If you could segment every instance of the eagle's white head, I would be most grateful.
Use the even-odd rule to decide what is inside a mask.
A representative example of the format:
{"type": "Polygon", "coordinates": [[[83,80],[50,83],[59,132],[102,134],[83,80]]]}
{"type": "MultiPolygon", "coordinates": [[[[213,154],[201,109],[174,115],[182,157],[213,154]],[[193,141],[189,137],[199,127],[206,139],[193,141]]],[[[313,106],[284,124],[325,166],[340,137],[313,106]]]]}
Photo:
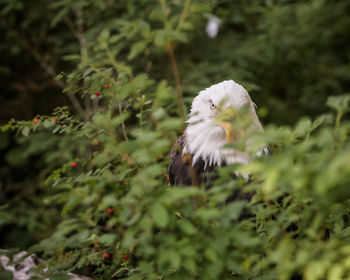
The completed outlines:
{"type": "MultiPolygon", "coordinates": [[[[241,138],[246,133],[250,131],[264,131],[256,114],[255,106],[246,90],[242,86],[231,80],[228,80],[211,86],[204,90],[200,91],[193,101],[185,133],[186,142],[183,150],[183,154],[189,153],[193,155],[192,163],[194,164],[201,158],[204,160],[206,167],[214,165],[218,166],[236,163],[243,164],[247,164],[250,159],[247,152],[249,149],[249,144],[246,140],[246,151],[238,151],[226,144],[233,143],[241,138]],[[245,129],[239,129],[239,124],[237,127],[232,125],[241,110],[245,110],[246,120],[249,119],[249,123],[245,129]]],[[[258,154],[266,150],[265,145],[258,154]]]]}

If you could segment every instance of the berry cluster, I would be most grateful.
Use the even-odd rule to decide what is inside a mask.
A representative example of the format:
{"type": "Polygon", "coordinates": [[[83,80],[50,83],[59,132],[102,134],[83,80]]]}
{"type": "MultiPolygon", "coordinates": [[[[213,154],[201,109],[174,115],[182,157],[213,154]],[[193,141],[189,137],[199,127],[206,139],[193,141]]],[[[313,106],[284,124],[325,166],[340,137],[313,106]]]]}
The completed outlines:
{"type": "MultiPolygon", "coordinates": [[[[103,89],[108,89],[111,85],[112,84],[108,84],[106,83],[103,87],[105,88],[103,89]]],[[[99,97],[101,94],[101,92],[100,91],[96,91],[95,94],[95,96],[99,97]]]]}

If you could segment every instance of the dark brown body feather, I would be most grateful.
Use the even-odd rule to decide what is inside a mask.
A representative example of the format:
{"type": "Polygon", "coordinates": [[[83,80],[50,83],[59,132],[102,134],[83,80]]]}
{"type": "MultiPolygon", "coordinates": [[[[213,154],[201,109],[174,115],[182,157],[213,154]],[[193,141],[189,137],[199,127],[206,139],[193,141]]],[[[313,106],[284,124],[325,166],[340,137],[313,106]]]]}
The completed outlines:
{"type": "MultiPolygon", "coordinates": [[[[219,166],[211,166],[204,169],[205,163],[203,159],[199,159],[192,167],[192,155],[182,155],[183,148],[185,144],[185,136],[183,135],[178,139],[169,155],[170,161],[168,167],[168,171],[169,181],[170,185],[184,186],[206,184],[210,189],[211,185],[211,182],[217,178],[217,174],[216,170],[219,166]]],[[[241,189],[236,189],[227,199],[225,203],[229,203],[238,200],[245,200],[250,201],[254,193],[241,192],[241,189]]],[[[251,214],[245,209],[241,214],[239,220],[251,217],[251,214]]],[[[236,180],[237,176],[232,173],[232,180],[236,180]]]]}
{"type": "Polygon", "coordinates": [[[183,155],[182,153],[185,142],[185,136],[183,135],[178,139],[169,155],[170,160],[168,170],[169,181],[171,185],[178,185],[180,186],[205,184],[210,182],[215,179],[215,169],[218,167],[216,166],[205,167],[205,162],[201,157],[192,167],[192,155],[188,154],[183,155]]]}

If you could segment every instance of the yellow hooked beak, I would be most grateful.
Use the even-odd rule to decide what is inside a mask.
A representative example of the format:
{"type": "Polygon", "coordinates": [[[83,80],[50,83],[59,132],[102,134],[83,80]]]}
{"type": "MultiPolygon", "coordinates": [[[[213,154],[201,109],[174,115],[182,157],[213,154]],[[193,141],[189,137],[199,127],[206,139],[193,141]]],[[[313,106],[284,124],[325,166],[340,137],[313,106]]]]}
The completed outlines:
{"type": "Polygon", "coordinates": [[[230,141],[232,136],[233,130],[231,122],[225,121],[225,120],[229,119],[233,119],[236,115],[234,109],[230,107],[225,110],[217,117],[215,119],[224,130],[226,135],[226,139],[228,143],[230,141]]]}
{"type": "Polygon", "coordinates": [[[229,142],[232,136],[232,124],[229,122],[220,122],[219,124],[224,130],[226,135],[226,139],[228,143],[229,142]]]}

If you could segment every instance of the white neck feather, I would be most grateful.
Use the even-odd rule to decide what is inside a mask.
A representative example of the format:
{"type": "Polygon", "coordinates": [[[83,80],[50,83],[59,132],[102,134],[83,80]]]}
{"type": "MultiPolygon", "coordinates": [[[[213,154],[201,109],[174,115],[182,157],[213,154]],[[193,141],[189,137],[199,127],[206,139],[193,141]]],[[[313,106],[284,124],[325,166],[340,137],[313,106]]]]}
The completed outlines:
{"type": "MultiPolygon", "coordinates": [[[[228,105],[239,108],[244,104],[248,104],[250,114],[253,122],[249,130],[264,131],[256,115],[254,104],[243,87],[232,81],[225,81],[200,92],[194,100],[192,106],[190,116],[187,122],[188,125],[185,131],[185,145],[183,150],[183,154],[189,153],[193,155],[192,164],[195,164],[200,158],[204,160],[205,164],[205,168],[212,166],[221,166],[224,164],[247,164],[250,159],[247,152],[238,151],[230,147],[224,147],[227,143],[224,130],[213,119],[208,106],[207,100],[212,100],[218,102],[224,98],[232,102],[228,105]]],[[[267,149],[264,146],[260,153],[267,149]]],[[[248,175],[243,176],[247,179],[248,175]]]]}
{"type": "Polygon", "coordinates": [[[196,124],[190,125],[185,132],[185,145],[183,153],[189,153],[193,155],[192,163],[195,164],[201,157],[205,163],[205,168],[213,165],[217,166],[221,166],[224,164],[235,164],[233,163],[246,164],[249,162],[249,157],[247,153],[235,150],[236,149],[225,147],[227,145],[225,133],[221,127],[214,126],[208,121],[203,121],[196,124]]]}

